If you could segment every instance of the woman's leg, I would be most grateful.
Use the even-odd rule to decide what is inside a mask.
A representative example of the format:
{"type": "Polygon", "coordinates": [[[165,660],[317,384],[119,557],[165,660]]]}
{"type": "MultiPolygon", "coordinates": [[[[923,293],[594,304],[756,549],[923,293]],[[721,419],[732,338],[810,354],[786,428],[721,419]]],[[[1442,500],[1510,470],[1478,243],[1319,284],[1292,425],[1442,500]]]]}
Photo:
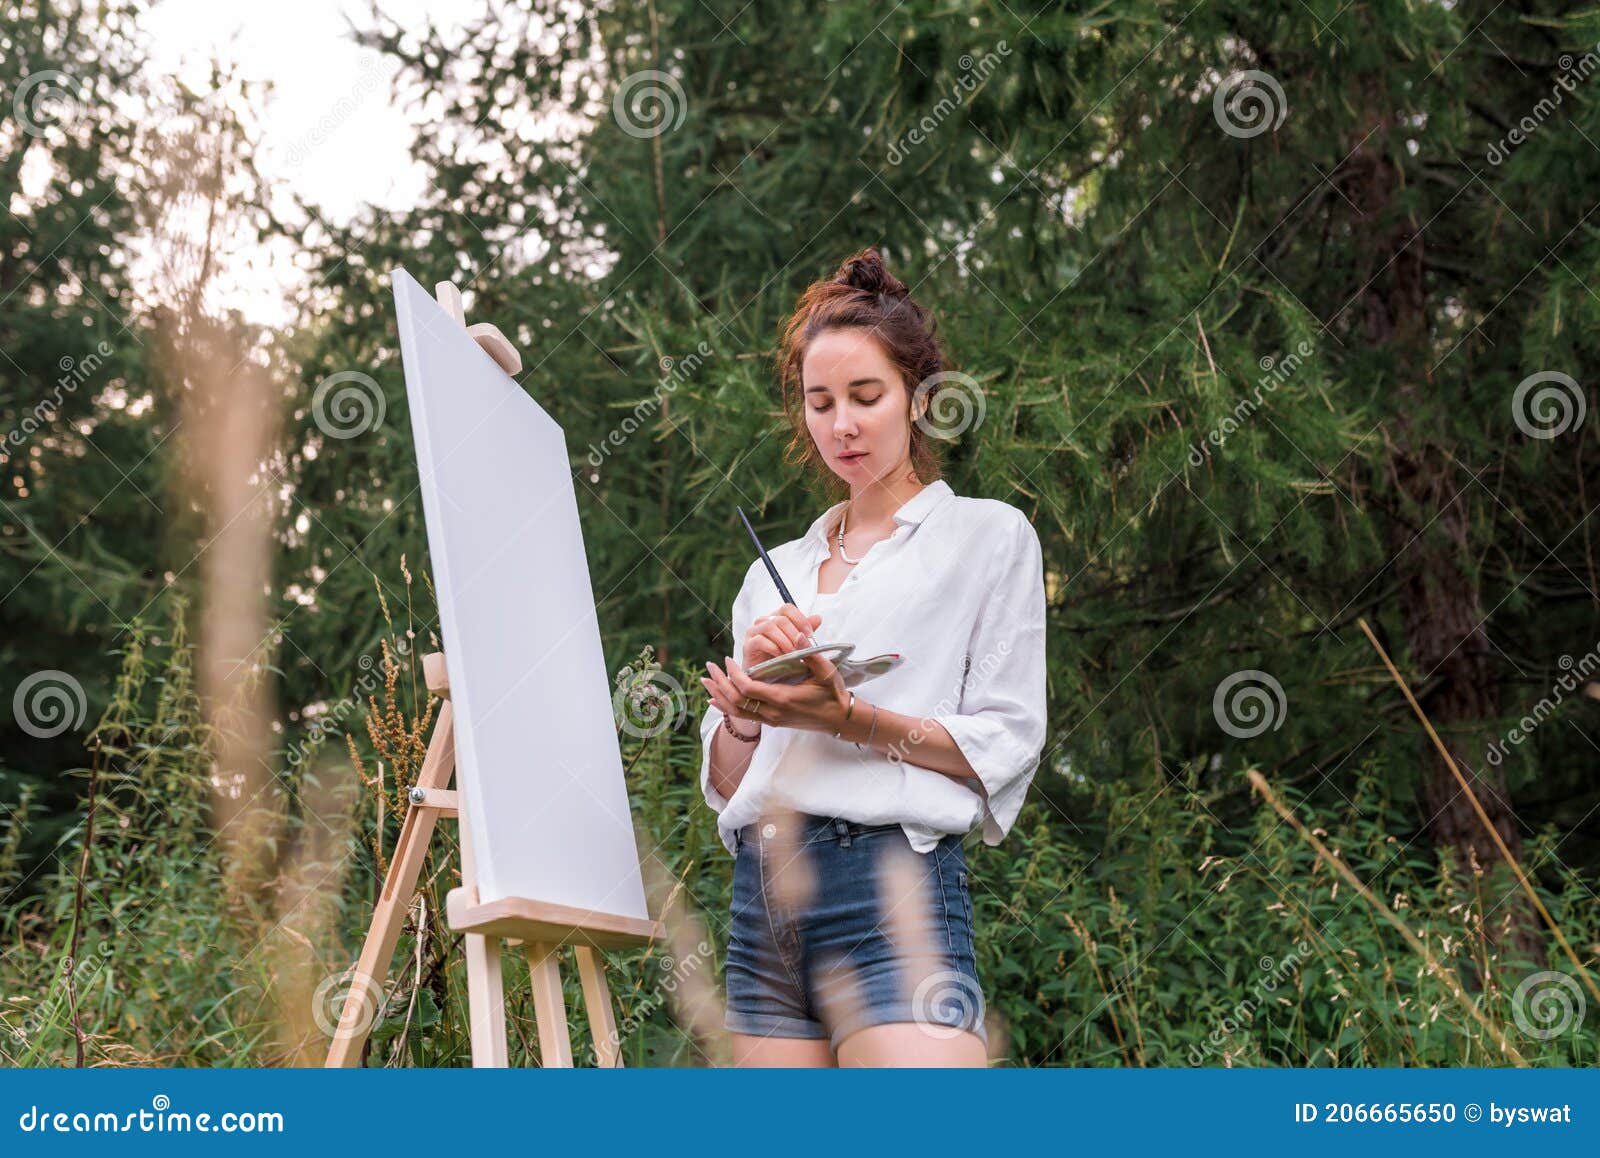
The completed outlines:
{"type": "Polygon", "coordinates": [[[838,1050],[838,1065],[844,1067],[986,1067],[988,1058],[984,1043],[975,1033],[967,1032],[933,1034],[922,1024],[899,1022],[866,1027],[853,1033],[840,1042],[838,1050]]]}
{"type": "Polygon", "coordinates": [[[783,1067],[790,1068],[832,1068],[837,1064],[827,1040],[760,1036],[736,1033],[731,1035],[733,1050],[733,1066],[741,1068],[783,1067]]]}
{"type": "Polygon", "coordinates": [[[794,855],[791,850],[781,859],[768,854],[759,826],[741,831],[737,843],[725,978],[727,1004],[724,1025],[730,1035],[734,1067],[835,1067],[835,1062],[824,1027],[811,1016],[797,969],[798,944],[794,944],[788,909],[779,904],[769,910],[767,865],[785,862],[794,855]]]}
{"type": "Polygon", "coordinates": [[[916,853],[899,829],[860,834],[849,843],[818,846],[823,899],[807,926],[807,947],[816,986],[816,1004],[832,1034],[839,1066],[889,1066],[986,1067],[989,1058],[982,1030],[984,1003],[976,967],[964,850],[958,836],[947,837],[927,854],[916,853]]]}

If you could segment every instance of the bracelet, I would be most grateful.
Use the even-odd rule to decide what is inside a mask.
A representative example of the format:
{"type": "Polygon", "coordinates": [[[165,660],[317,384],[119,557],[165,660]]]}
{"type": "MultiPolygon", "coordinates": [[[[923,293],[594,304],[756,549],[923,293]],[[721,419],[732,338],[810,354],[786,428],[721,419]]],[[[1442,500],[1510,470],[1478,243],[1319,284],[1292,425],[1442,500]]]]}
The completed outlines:
{"type": "Polygon", "coordinates": [[[856,697],[853,691],[850,694],[850,698],[846,714],[841,723],[841,728],[833,734],[834,738],[840,738],[843,728],[848,722],[852,715],[856,697]]]}
{"type": "MultiPolygon", "coordinates": [[[[869,749],[875,733],[878,714],[878,707],[874,703],[871,725],[868,736],[865,742],[869,749]]],[[[857,749],[861,749],[863,746],[861,742],[856,742],[857,749]]]]}
{"type": "Polygon", "coordinates": [[[759,729],[754,735],[744,735],[732,727],[730,717],[724,715],[723,725],[726,730],[738,740],[744,743],[753,743],[759,740],[761,734],[759,729]]]}

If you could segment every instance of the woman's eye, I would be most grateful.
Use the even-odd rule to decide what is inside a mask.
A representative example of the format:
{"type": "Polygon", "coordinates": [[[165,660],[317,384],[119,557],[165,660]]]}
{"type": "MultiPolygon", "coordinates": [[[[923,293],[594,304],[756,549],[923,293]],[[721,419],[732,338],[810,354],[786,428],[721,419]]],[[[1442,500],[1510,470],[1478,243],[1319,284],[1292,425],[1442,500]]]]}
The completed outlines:
{"type": "MultiPolygon", "coordinates": [[[[874,405],[881,400],[882,394],[871,397],[858,397],[854,400],[859,404],[866,406],[870,406],[874,405]]],[[[823,403],[810,406],[812,412],[821,413],[825,412],[831,408],[831,403],[823,403]]]]}

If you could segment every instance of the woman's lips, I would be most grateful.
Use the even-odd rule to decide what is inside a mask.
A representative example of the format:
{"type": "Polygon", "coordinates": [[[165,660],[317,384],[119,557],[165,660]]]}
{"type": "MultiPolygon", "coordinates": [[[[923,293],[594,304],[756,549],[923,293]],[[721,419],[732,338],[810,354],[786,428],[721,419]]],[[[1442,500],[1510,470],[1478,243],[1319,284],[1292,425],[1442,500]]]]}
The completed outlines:
{"type": "Polygon", "coordinates": [[[857,453],[843,454],[839,456],[840,461],[846,463],[852,463],[866,457],[869,452],[855,452],[857,453]]]}

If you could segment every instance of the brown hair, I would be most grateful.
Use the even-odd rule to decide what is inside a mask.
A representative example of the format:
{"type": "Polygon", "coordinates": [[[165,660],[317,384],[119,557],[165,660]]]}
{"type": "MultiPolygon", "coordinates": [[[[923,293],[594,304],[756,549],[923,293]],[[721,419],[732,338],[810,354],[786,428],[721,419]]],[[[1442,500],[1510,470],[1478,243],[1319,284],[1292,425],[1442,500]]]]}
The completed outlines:
{"type": "MultiPolygon", "coordinates": [[[[779,375],[783,406],[791,426],[791,438],[785,449],[784,461],[810,467],[823,477],[828,491],[838,495],[847,485],[827,468],[812,439],[804,417],[802,365],[809,343],[824,332],[839,329],[862,329],[874,337],[898,372],[914,405],[918,385],[947,368],[947,361],[932,314],[912,299],[908,288],[888,271],[878,250],[869,246],[844,261],[832,277],[815,281],[801,294],[796,309],[783,325],[779,359],[779,375]]],[[[910,463],[918,479],[925,485],[941,477],[941,463],[926,431],[913,421],[910,430],[910,463]]]]}

